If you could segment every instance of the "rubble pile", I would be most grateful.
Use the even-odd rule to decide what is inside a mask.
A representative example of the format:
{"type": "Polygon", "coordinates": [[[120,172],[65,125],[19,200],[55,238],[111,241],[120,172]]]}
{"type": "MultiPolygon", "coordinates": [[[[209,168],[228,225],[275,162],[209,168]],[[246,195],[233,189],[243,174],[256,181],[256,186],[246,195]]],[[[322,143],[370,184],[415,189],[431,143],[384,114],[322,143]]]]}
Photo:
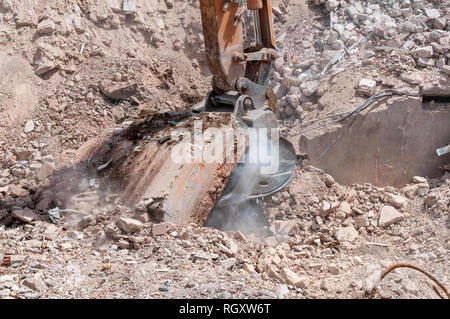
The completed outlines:
{"type": "Polygon", "coordinates": [[[279,27],[277,42],[284,54],[275,63],[275,70],[272,77],[272,84],[281,113],[285,118],[304,119],[311,110],[324,107],[320,100],[327,89],[326,85],[321,85],[332,77],[344,72],[367,70],[363,80],[369,83],[369,91],[364,95],[371,95],[377,84],[386,87],[390,87],[407,84],[415,85],[422,84],[427,79],[436,79],[437,85],[448,94],[450,41],[449,21],[449,1],[389,1],[385,2],[371,1],[331,1],[310,1],[310,5],[320,12],[321,16],[316,18],[301,16],[297,16],[279,27]],[[382,79],[387,75],[393,75],[390,80],[382,79]],[[378,67],[378,73],[373,72],[374,65],[378,67]]]}
{"type": "MultiPolygon", "coordinates": [[[[442,179],[429,181],[421,177],[415,177],[411,184],[399,189],[391,187],[379,188],[369,184],[348,186],[338,185],[332,177],[309,166],[297,169],[296,180],[288,189],[265,201],[269,236],[261,238],[251,233],[245,234],[238,231],[225,232],[193,224],[181,226],[155,221],[147,211],[138,205],[134,210],[118,204],[114,195],[100,192],[100,179],[82,180],[86,187],[82,193],[74,194],[66,205],[71,208],[34,209],[14,207],[11,212],[3,210],[0,237],[3,266],[0,270],[0,291],[3,297],[35,298],[46,297],[155,297],[182,296],[212,297],[317,298],[331,295],[361,298],[370,292],[376,271],[400,261],[408,261],[428,266],[447,283],[446,256],[450,248],[448,240],[443,242],[438,236],[449,236],[445,224],[450,212],[448,203],[450,180],[448,174],[442,179]],[[130,280],[144,289],[134,289],[129,283],[114,287],[116,281],[126,273],[134,274],[130,280]],[[393,255],[387,258],[386,252],[392,250],[393,255]],[[168,287],[163,284],[168,281],[172,282],[168,287]],[[430,231],[437,235],[430,238],[430,231]],[[62,257],[65,264],[58,263],[62,257]]],[[[433,292],[419,275],[397,272],[381,292],[382,297],[416,298],[420,296],[434,297],[433,292]]],[[[41,200],[52,202],[51,194],[43,194],[41,200]]]]}

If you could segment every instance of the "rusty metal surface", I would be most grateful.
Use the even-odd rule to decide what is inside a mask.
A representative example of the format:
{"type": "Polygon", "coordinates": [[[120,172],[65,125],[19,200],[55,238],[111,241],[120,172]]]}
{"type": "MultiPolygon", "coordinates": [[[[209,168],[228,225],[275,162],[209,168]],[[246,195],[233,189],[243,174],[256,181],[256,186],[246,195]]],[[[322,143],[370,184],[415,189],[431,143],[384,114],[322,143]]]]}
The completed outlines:
{"type": "MultiPolygon", "coordinates": [[[[236,164],[237,160],[233,163],[209,163],[202,160],[193,163],[185,162],[177,162],[172,160],[171,153],[177,142],[173,141],[162,143],[156,138],[149,143],[141,144],[142,151],[135,157],[128,157],[122,166],[129,165],[123,173],[127,180],[127,184],[120,198],[129,206],[134,206],[140,201],[150,199],[154,202],[151,209],[160,216],[162,220],[179,224],[187,224],[192,222],[202,224],[206,219],[210,211],[218,200],[236,164]]],[[[202,114],[198,115],[206,122],[203,127],[233,128],[232,114],[202,114]],[[207,117],[213,119],[208,122],[203,118],[207,117]]],[[[233,143],[233,136],[227,137],[223,145],[223,153],[227,154],[226,145],[233,143]]],[[[189,123],[195,118],[186,119],[186,127],[192,127],[189,123]]],[[[115,148],[121,148],[118,143],[115,148]]],[[[214,139],[211,143],[215,143],[214,139]]]]}
{"type": "Polygon", "coordinates": [[[263,9],[259,10],[259,17],[261,29],[261,36],[263,44],[266,48],[271,48],[276,49],[275,35],[274,30],[273,22],[272,9],[271,0],[264,0],[263,3],[263,9]]]}
{"type": "Polygon", "coordinates": [[[227,91],[233,90],[235,81],[240,77],[244,75],[244,70],[245,66],[233,62],[233,54],[236,52],[243,52],[243,37],[242,20],[235,24],[235,17],[238,12],[239,8],[234,2],[230,2],[226,11],[222,10],[226,1],[224,0],[200,0],[200,4],[204,37],[205,41],[205,49],[209,67],[215,78],[215,84],[221,89],[227,91]]]}

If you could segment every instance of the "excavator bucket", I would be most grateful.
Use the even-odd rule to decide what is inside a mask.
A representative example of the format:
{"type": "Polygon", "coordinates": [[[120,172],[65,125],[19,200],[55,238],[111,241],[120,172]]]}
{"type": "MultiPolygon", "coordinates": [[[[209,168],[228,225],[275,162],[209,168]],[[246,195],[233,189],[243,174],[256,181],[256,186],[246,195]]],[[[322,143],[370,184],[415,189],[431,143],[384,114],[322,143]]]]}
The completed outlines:
{"type": "Polygon", "coordinates": [[[277,191],[289,182],[292,177],[295,164],[295,153],[291,144],[281,137],[279,145],[279,168],[264,175],[260,174],[261,165],[257,163],[239,163],[240,159],[248,157],[251,149],[247,141],[247,128],[231,113],[221,113],[205,112],[197,114],[191,112],[175,113],[154,113],[136,121],[118,134],[106,133],[85,145],[78,152],[78,163],[75,174],[65,174],[61,179],[70,184],[75,184],[68,176],[76,175],[78,179],[83,171],[88,176],[100,175],[106,185],[114,185],[114,189],[109,190],[119,194],[118,201],[124,205],[148,212],[156,220],[184,224],[194,223],[203,225],[212,209],[217,205],[227,205],[245,199],[262,197],[277,191]],[[197,120],[200,124],[201,140],[196,141],[194,133],[197,120]],[[199,160],[185,155],[193,154],[197,151],[202,156],[199,160]],[[215,154],[223,154],[223,160],[215,162],[215,154]],[[207,134],[212,127],[217,134],[207,134]],[[242,147],[237,147],[238,142],[243,140],[242,147]],[[206,154],[213,154],[212,159],[207,157],[206,154]],[[220,132],[234,133],[229,135],[220,132]]]}
{"type": "Polygon", "coordinates": [[[122,186],[120,200],[129,206],[136,206],[149,212],[155,219],[182,224],[193,222],[203,225],[213,207],[226,207],[269,195],[282,189],[293,177],[296,161],[295,149],[290,142],[280,136],[273,93],[268,87],[268,80],[271,64],[277,56],[273,29],[271,0],[246,1],[240,0],[200,0],[200,4],[208,65],[213,75],[213,88],[204,101],[185,113],[160,113],[148,114],[129,127],[120,136],[111,136],[95,145],[90,145],[81,157],[83,163],[94,164],[102,168],[102,174],[114,179],[115,184],[122,186]],[[255,23],[255,47],[243,48],[243,14],[246,9],[251,10],[255,23]],[[211,129],[215,130],[216,134],[211,134],[211,129]],[[201,122],[199,129],[195,124],[201,122]]]}

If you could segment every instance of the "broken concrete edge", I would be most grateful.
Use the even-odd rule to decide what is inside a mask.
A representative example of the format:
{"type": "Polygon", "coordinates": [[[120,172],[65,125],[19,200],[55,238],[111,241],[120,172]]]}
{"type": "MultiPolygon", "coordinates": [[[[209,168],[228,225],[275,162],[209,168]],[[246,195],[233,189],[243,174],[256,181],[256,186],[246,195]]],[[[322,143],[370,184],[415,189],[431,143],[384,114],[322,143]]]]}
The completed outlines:
{"type": "Polygon", "coordinates": [[[438,146],[448,141],[449,128],[448,121],[450,114],[447,110],[430,110],[424,108],[420,97],[404,96],[393,96],[361,114],[344,135],[342,130],[347,130],[347,126],[337,125],[328,128],[326,132],[316,131],[305,133],[299,137],[299,149],[309,154],[312,163],[324,169],[336,179],[340,184],[346,184],[370,182],[378,186],[389,185],[400,186],[410,182],[411,176],[418,175],[433,177],[440,176],[441,172],[435,162],[443,162],[434,153],[434,145],[438,146]],[[356,165],[350,179],[349,173],[342,169],[342,163],[345,159],[353,161],[356,165]],[[421,161],[411,161],[403,153],[407,150],[397,148],[396,144],[408,146],[408,154],[420,154],[421,161]],[[422,131],[431,129],[432,133],[426,142],[420,143],[424,138],[422,131]],[[407,171],[402,168],[397,175],[392,172],[396,166],[407,167],[407,171]],[[367,167],[376,159],[378,159],[376,169],[367,167]],[[325,156],[318,158],[329,145],[332,146],[325,156]],[[390,151],[379,156],[380,149],[390,151]],[[399,157],[397,163],[393,160],[395,156],[399,157]],[[375,148],[373,142],[380,146],[375,148]],[[389,173],[382,171],[390,169],[389,173]],[[422,130],[419,125],[423,125],[422,130]]]}

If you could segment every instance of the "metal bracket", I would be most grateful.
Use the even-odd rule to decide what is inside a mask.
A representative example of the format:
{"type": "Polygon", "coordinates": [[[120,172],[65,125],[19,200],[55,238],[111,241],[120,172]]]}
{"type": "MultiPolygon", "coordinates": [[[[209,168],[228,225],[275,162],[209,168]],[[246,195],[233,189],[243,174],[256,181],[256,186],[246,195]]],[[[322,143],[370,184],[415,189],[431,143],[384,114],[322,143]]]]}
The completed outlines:
{"type": "Polygon", "coordinates": [[[271,49],[261,49],[260,51],[256,52],[242,53],[236,52],[233,56],[233,60],[237,63],[244,64],[248,61],[261,61],[270,62],[274,61],[277,57],[277,54],[275,50],[271,49]]]}

